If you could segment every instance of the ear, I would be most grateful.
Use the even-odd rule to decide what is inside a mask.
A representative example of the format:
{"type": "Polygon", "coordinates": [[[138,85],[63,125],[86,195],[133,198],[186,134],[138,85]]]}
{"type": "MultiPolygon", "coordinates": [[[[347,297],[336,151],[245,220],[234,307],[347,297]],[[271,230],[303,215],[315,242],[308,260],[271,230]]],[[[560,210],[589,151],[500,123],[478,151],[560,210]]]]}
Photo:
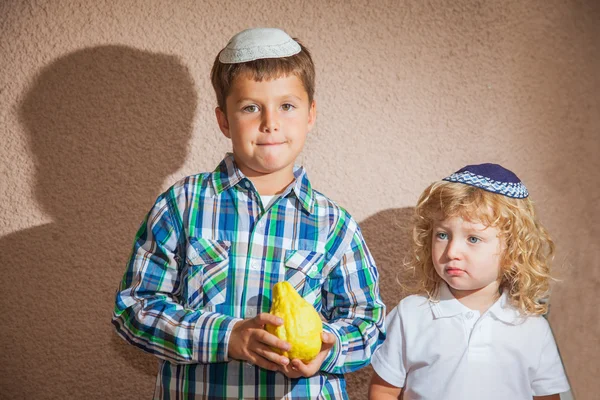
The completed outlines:
{"type": "Polygon", "coordinates": [[[308,121],[308,131],[310,132],[312,129],[314,125],[316,118],[316,100],[313,99],[313,100],[309,108],[308,121]]]}
{"type": "Polygon", "coordinates": [[[215,113],[218,124],[220,129],[224,136],[228,137],[226,138],[231,138],[230,132],[229,129],[229,125],[226,114],[220,107],[216,107],[215,109],[215,113]]]}

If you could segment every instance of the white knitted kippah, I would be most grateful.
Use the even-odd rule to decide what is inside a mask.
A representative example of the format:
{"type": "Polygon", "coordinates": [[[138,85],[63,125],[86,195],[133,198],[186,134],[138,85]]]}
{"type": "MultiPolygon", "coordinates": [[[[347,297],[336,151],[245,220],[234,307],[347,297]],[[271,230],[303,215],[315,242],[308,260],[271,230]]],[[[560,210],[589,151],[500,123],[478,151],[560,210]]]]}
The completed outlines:
{"type": "Polygon", "coordinates": [[[219,61],[226,64],[242,63],[259,59],[288,57],[296,54],[301,51],[300,45],[281,29],[273,28],[252,28],[240,32],[231,38],[227,45],[221,52],[219,56],[219,61]]]}

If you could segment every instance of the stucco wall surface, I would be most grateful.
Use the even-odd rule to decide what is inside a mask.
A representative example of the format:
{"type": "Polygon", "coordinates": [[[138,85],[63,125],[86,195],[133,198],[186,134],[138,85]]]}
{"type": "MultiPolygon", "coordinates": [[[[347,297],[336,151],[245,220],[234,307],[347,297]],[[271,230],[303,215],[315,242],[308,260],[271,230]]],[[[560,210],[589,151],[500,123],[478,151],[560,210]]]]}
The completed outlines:
{"type": "MultiPolygon", "coordinates": [[[[299,160],[307,169],[313,185],[344,206],[358,219],[381,271],[383,296],[390,309],[403,297],[395,280],[408,244],[407,221],[419,194],[428,184],[467,164],[496,161],[514,170],[527,185],[542,218],[558,245],[550,319],[577,400],[595,399],[600,391],[600,321],[596,303],[600,282],[599,208],[600,156],[600,3],[594,0],[314,1],[111,1],[101,0],[0,1],[0,295],[3,317],[0,326],[0,399],[151,399],[157,360],[126,344],[114,334],[110,322],[114,295],[140,222],[158,194],[182,176],[213,169],[229,147],[214,119],[215,100],[208,77],[213,58],[234,33],[251,26],[278,26],[299,38],[311,49],[317,66],[317,123],[299,160]]],[[[365,399],[369,369],[349,376],[349,392],[353,399],[365,399]]]]}

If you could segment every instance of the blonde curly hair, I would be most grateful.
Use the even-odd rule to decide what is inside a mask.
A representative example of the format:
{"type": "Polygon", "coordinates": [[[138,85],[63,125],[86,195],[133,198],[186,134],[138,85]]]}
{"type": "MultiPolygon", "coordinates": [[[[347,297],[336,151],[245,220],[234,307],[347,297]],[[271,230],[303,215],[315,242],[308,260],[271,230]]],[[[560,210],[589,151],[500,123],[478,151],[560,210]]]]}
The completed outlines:
{"type": "Polygon", "coordinates": [[[413,273],[416,279],[411,291],[415,293],[425,294],[432,300],[437,297],[442,278],[435,271],[431,253],[433,220],[460,217],[466,220],[479,222],[485,225],[499,229],[501,238],[505,240],[506,248],[503,254],[499,276],[501,289],[507,292],[510,302],[525,315],[539,315],[547,313],[550,276],[550,263],[554,255],[555,246],[545,229],[537,219],[533,203],[529,198],[517,199],[493,193],[465,184],[443,181],[433,182],[422,194],[415,209],[412,232],[413,238],[412,250],[405,264],[413,273]]]}

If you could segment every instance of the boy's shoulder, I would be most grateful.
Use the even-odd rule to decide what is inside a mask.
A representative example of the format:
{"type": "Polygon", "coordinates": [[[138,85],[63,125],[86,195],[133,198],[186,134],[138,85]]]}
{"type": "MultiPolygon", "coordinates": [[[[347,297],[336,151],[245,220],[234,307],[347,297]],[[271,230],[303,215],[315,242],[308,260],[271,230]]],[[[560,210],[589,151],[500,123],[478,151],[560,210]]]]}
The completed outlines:
{"type": "Polygon", "coordinates": [[[355,235],[362,236],[362,232],[358,223],[347,209],[334,200],[329,197],[318,190],[312,189],[312,194],[314,206],[313,208],[315,218],[326,222],[323,222],[323,226],[329,226],[331,232],[344,232],[344,235],[354,236],[355,235]]]}
{"type": "Polygon", "coordinates": [[[431,302],[428,297],[420,294],[414,294],[406,297],[401,300],[396,307],[395,310],[403,319],[414,319],[412,318],[420,319],[426,315],[431,315],[431,302]]]}
{"type": "Polygon", "coordinates": [[[212,173],[208,172],[203,172],[183,177],[173,183],[163,192],[159,196],[159,200],[177,200],[182,198],[182,196],[186,197],[192,194],[197,194],[208,188],[212,189],[212,185],[208,185],[212,173]]]}
{"type": "Polygon", "coordinates": [[[430,300],[426,296],[418,295],[411,295],[402,299],[390,312],[386,318],[386,323],[389,327],[394,326],[402,331],[404,335],[415,337],[419,336],[423,332],[430,327],[434,318],[430,300]]]}
{"type": "Polygon", "coordinates": [[[406,297],[401,300],[398,305],[398,308],[409,311],[411,310],[415,310],[419,312],[424,309],[429,310],[431,305],[431,302],[428,297],[420,294],[414,294],[406,297]]]}
{"type": "Polygon", "coordinates": [[[201,186],[211,182],[211,179],[214,172],[200,172],[195,174],[186,176],[181,178],[173,183],[169,189],[177,193],[187,190],[192,186],[201,186]]]}
{"type": "Polygon", "coordinates": [[[179,214],[183,215],[189,211],[193,204],[199,204],[198,198],[206,197],[208,193],[214,192],[213,187],[210,183],[210,177],[211,173],[205,172],[195,174],[183,177],[173,183],[165,190],[161,192],[155,200],[153,208],[157,210],[168,209],[179,214]]]}
{"type": "Polygon", "coordinates": [[[313,188],[312,191],[314,201],[316,206],[321,210],[334,210],[341,215],[348,218],[352,219],[351,214],[342,206],[334,200],[329,197],[320,191],[313,188]]]}
{"type": "Polygon", "coordinates": [[[551,329],[548,321],[546,316],[540,315],[520,315],[519,318],[516,318],[514,324],[518,326],[521,326],[526,329],[526,331],[534,336],[538,337],[542,337],[548,333],[551,329]]]}
{"type": "MultiPolygon", "coordinates": [[[[524,329],[528,332],[537,337],[547,334],[551,329],[546,316],[537,314],[534,315],[530,314],[524,314],[516,305],[509,301],[502,302],[500,302],[502,310],[499,315],[501,315],[503,320],[511,323],[512,325],[520,327],[524,329]]],[[[493,307],[490,310],[495,313],[499,311],[493,307]]]]}

